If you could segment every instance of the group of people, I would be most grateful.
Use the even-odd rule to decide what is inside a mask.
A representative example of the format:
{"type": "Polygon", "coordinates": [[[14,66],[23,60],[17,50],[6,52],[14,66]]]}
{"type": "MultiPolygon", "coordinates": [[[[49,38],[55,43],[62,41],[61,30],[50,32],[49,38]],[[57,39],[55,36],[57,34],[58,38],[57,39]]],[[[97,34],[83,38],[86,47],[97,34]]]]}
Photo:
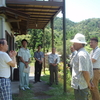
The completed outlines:
{"type": "MultiPolygon", "coordinates": [[[[11,51],[8,53],[7,54],[8,50],[8,46],[7,41],[3,38],[1,39],[0,40],[0,100],[12,100],[11,86],[10,81],[10,66],[13,67],[15,67],[16,63],[16,55],[18,56],[19,60],[19,65],[18,63],[19,69],[19,80],[20,78],[19,83],[20,89],[24,90],[26,89],[30,89],[29,84],[29,71],[26,71],[24,70],[27,69],[29,70],[29,66],[31,55],[29,49],[27,47],[28,43],[26,39],[24,39],[21,41],[22,45],[19,50],[18,53],[15,51],[11,51]]],[[[52,85],[54,81],[54,75],[55,77],[55,81],[57,85],[58,83],[58,79],[57,75],[58,70],[59,56],[56,54],[55,53],[56,49],[54,48],[53,47],[52,52],[49,56],[50,72],[50,85],[52,85]],[[55,76],[54,74],[55,72],[55,76]]],[[[42,51],[41,53],[41,45],[38,45],[37,49],[39,49],[34,53],[35,65],[35,83],[40,82],[42,81],[40,79],[42,67],[44,55],[42,51]]]]}
{"type": "MultiPolygon", "coordinates": [[[[27,43],[28,45],[27,39],[26,41],[25,39],[21,41],[22,45],[22,46],[19,50],[18,52],[19,62],[20,60],[19,65],[19,73],[20,77],[19,75],[20,79],[20,89],[24,90],[26,89],[30,89],[29,86],[29,73],[23,71],[25,67],[28,68],[29,66],[31,55],[29,51],[29,49],[27,49],[27,43]]],[[[52,53],[49,55],[48,60],[50,67],[49,66],[50,74],[50,87],[54,82],[54,80],[57,86],[58,84],[58,66],[60,59],[58,55],[56,53],[56,48],[52,48],[52,53]]],[[[37,46],[37,50],[38,51],[34,52],[35,66],[35,70],[34,83],[41,82],[40,78],[41,74],[42,67],[44,56],[43,52],[41,50],[42,46],[41,48],[41,45],[39,45],[37,46]]]]}
{"type": "Polygon", "coordinates": [[[71,48],[72,53],[71,58],[70,65],[72,66],[70,66],[72,70],[72,76],[71,87],[74,88],[75,100],[88,100],[88,98],[89,92],[88,90],[89,88],[92,96],[92,100],[100,100],[100,97],[98,85],[100,78],[100,48],[98,46],[98,39],[96,38],[91,38],[90,41],[90,47],[93,49],[90,54],[84,49],[85,44],[87,44],[85,38],[85,36],[79,33],[77,33],[74,38],[70,41],[74,44],[73,45],[71,48]]]}
{"type": "MultiPolygon", "coordinates": [[[[52,48],[52,52],[48,57],[49,68],[50,74],[50,85],[49,83],[50,87],[53,83],[57,83],[55,84],[58,85],[58,65],[60,61],[60,59],[58,55],[57,53],[56,55],[56,48],[52,48]]],[[[39,51],[41,50],[41,45],[38,45],[38,50],[34,53],[35,63],[35,83],[40,82],[42,81],[40,79],[42,67],[44,55],[43,52],[39,51]]]]}
{"type": "MultiPolygon", "coordinates": [[[[75,36],[71,41],[73,44],[73,46],[71,46],[71,52],[72,52],[70,64],[72,75],[71,87],[73,87],[74,88],[75,100],[88,100],[88,89],[90,89],[92,96],[92,100],[100,100],[100,96],[98,86],[99,81],[100,77],[100,49],[98,46],[98,40],[99,39],[95,38],[90,39],[90,47],[93,49],[90,54],[84,49],[86,43],[85,36],[79,33],[78,32],[75,36]]],[[[10,82],[10,78],[9,80],[10,74],[10,66],[13,67],[14,67],[16,63],[15,58],[17,54],[15,51],[10,51],[9,53],[5,53],[8,51],[8,47],[7,42],[4,38],[0,39],[0,100],[12,100],[12,96],[10,82]]],[[[26,39],[24,39],[20,42],[22,43],[22,47],[20,48],[18,52],[19,60],[19,72],[20,82],[19,80],[20,89],[24,90],[26,89],[30,89],[29,84],[29,72],[24,72],[24,68],[29,68],[29,66],[31,55],[29,50],[27,47],[28,43],[26,39]]],[[[58,54],[56,54],[56,48],[52,48],[52,52],[48,57],[49,66],[50,76],[49,81],[50,79],[50,87],[54,82],[57,86],[58,84],[58,65],[60,61],[58,54]]],[[[42,67],[44,56],[43,52],[41,52],[41,45],[38,45],[38,50],[34,53],[35,65],[35,83],[40,82],[42,81],[40,79],[42,67]]]]}

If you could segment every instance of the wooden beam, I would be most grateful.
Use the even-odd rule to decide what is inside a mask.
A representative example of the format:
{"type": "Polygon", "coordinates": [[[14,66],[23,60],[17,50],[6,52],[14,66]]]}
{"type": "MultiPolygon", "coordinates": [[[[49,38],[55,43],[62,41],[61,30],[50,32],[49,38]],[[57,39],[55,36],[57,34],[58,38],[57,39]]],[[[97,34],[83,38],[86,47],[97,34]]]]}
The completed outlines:
{"type": "Polygon", "coordinates": [[[0,7],[0,12],[1,10],[3,14],[3,12],[6,13],[4,12],[11,14],[24,17],[26,18],[30,16],[29,15],[25,13],[21,12],[17,10],[12,9],[8,7],[0,7]]]}
{"type": "Polygon", "coordinates": [[[24,31],[28,29],[20,29],[14,28],[16,29],[13,28],[10,30],[18,32],[19,31],[24,31]]]}
{"type": "Polygon", "coordinates": [[[21,10],[19,11],[23,12],[28,13],[26,12],[30,13],[29,12],[32,14],[33,13],[44,13],[48,14],[48,13],[52,14],[53,13],[54,15],[55,11],[34,11],[33,9],[33,11],[21,10]]]}
{"type": "Polygon", "coordinates": [[[51,19],[51,17],[49,18],[45,17],[41,17],[37,16],[39,17],[32,17],[30,18],[42,19],[51,19]]]}
{"type": "Polygon", "coordinates": [[[20,22],[22,20],[18,19],[6,19],[6,22],[20,22]]]}
{"type": "MultiPolygon", "coordinates": [[[[40,19],[39,17],[38,21],[51,21],[48,19],[40,19]]],[[[35,18],[30,18],[31,22],[33,20],[38,20],[35,18]]]]}
{"type": "Polygon", "coordinates": [[[38,14],[30,14],[30,16],[41,16],[50,17],[52,15],[41,14],[42,13],[38,14]]]}
{"type": "Polygon", "coordinates": [[[7,5],[11,8],[13,8],[18,10],[23,9],[27,9],[28,10],[33,9],[36,10],[36,9],[40,10],[38,9],[42,10],[40,9],[45,10],[52,10],[50,9],[54,10],[58,10],[58,8],[54,8],[50,6],[49,5],[46,9],[45,5],[44,7],[30,7],[24,6],[24,7],[19,5],[17,6],[9,5],[11,6],[7,5]]]}
{"type": "Polygon", "coordinates": [[[9,4],[17,4],[30,5],[37,5],[50,6],[63,6],[63,0],[62,2],[50,1],[40,1],[26,0],[6,0],[6,2],[7,6],[9,4]]]}

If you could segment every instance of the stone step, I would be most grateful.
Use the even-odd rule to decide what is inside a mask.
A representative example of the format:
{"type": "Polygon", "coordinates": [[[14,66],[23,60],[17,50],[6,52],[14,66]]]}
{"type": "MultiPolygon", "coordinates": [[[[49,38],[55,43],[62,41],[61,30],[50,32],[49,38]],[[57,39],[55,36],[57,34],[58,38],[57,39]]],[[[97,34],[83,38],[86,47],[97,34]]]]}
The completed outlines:
{"type": "Polygon", "coordinates": [[[13,81],[12,80],[11,85],[12,94],[19,94],[19,81],[13,81]]]}

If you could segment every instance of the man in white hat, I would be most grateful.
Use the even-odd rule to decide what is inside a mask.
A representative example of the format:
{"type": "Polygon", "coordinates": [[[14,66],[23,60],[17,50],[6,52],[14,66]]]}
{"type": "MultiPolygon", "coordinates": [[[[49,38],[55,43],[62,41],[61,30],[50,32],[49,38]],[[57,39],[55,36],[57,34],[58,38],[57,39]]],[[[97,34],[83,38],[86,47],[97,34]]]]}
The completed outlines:
{"type": "Polygon", "coordinates": [[[77,33],[74,38],[74,39],[70,41],[73,42],[73,46],[75,49],[76,51],[77,49],[77,54],[73,57],[72,62],[73,65],[72,70],[72,78],[71,87],[72,87],[74,88],[75,100],[88,100],[88,87],[90,90],[93,89],[93,85],[91,80],[93,76],[93,68],[92,63],[90,57],[88,53],[84,48],[85,44],[87,44],[85,40],[85,36],[79,33],[77,33]]]}

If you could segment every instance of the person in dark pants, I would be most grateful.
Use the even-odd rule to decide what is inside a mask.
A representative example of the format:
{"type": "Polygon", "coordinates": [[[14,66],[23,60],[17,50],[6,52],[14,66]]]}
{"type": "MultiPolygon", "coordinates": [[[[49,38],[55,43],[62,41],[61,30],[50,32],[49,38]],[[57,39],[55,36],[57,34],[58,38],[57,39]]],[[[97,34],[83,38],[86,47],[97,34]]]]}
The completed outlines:
{"type": "Polygon", "coordinates": [[[56,49],[55,48],[52,48],[52,53],[48,56],[48,61],[49,61],[49,70],[50,70],[50,86],[54,83],[55,80],[57,86],[58,85],[58,64],[59,64],[60,59],[59,56],[55,53],[56,52],[56,49]],[[55,76],[55,77],[54,76],[55,76]],[[55,78],[55,79],[54,79],[55,78]]]}
{"type": "Polygon", "coordinates": [[[44,56],[43,52],[39,51],[41,50],[41,45],[38,45],[38,50],[34,53],[34,57],[36,61],[35,62],[35,84],[37,82],[41,82],[40,79],[42,67],[43,60],[44,56]]]}

